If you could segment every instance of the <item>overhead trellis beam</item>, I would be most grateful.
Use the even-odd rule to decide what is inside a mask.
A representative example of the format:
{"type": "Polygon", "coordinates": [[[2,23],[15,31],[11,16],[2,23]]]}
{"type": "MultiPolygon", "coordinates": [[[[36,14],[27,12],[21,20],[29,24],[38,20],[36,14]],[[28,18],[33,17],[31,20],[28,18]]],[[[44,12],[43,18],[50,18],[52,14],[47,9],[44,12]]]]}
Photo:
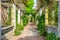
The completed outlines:
{"type": "Polygon", "coordinates": [[[12,0],[12,4],[13,2],[14,4],[18,5],[22,2],[19,1],[19,2],[16,0],[12,0]]]}
{"type": "Polygon", "coordinates": [[[1,0],[2,3],[11,3],[11,0],[1,0]]]}
{"type": "Polygon", "coordinates": [[[9,7],[12,6],[12,3],[1,3],[1,5],[5,7],[9,7]]]}
{"type": "Polygon", "coordinates": [[[27,5],[27,0],[22,0],[22,2],[23,2],[26,7],[27,5]]]}

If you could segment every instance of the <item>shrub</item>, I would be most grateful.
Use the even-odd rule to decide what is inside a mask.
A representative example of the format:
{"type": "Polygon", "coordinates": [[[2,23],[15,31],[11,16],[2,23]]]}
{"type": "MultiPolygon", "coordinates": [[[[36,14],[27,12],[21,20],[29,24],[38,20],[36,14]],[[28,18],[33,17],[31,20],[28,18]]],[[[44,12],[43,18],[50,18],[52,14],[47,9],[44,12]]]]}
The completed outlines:
{"type": "Polygon", "coordinates": [[[17,36],[21,34],[21,33],[17,28],[15,31],[15,35],[17,36]]]}
{"type": "Polygon", "coordinates": [[[23,26],[26,26],[28,24],[28,20],[27,15],[24,15],[23,18],[23,26]]]}
{"type": "Polygon", "coordinates": [[[49,33],[46,37],[46,40],[58,40],[57,36],[53,33],[49,33]]]}
{"type": "Polygon", "coordinates": [[[22,30],[24,29],[24,26],[22,24],[18,24],[18,10],[16,10],[16,24],[15,35],[20,35],[22,30]]]}
{"type": "Polygon", "coordinates": [[[9,7],[8,12],[8,19],[6,23],[7,26],[11,25],[11,7],[9,7]]]}
{"type": "Polygon", "coordinates": [[[16,27],[15,31],[15,35],[20,35],[22,30],[25,28],[23,26],[18,24],[16,27]]]}
{"type": "Polygon", "coordinates": [[[43,16],[39,16],[38,21],[39,22],[38,25],[38,30],[40,35],[45,36],[47,35],[47,32],[45,30],[45,15],[41,15],[43,16]]]}

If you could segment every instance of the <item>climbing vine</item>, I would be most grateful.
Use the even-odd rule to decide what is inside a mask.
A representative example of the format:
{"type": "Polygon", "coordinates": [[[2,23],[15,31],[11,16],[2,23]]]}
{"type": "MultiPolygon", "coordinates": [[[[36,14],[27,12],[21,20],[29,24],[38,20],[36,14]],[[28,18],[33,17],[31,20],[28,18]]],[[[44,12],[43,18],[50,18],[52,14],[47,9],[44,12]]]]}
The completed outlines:
{"type": "Polygon", "coordinates": [[[32,13],[33,10],[34,0],[27,0],[27,4],[25,8],[26,9],[26,13],[32,13]]]}
{"type": "Polygon", "coordinates": [[[16,24],[15,35],[20,35],[22,30],[23,30],[23,25],[22,24],[18,24],[18,10],[16,10],[16,24]]]}
{"type": "Polygon", "coordinates": [[[41,16],[38,15],[37,19],[38,17],[38,26],[37,24],[38,30],[40,35],[45,36],[47,35],[47,32],[45,30],[45,16],[44,11],[41,16]]]}
{"type": "Polygon", "coordinates": [[[29,14],[32,14],[33,10],[32,12],[33,9],[32,8],[34,3],[33,0],[27,0],[27,5],[25,7],[26,13],[24,13],[22,18],[23,20],[23,25],[19,24],[18,23],[18,10],[16,10],[16,24],[15,35],[20,35],[22,30],[24,29],[24,25],[25,27],[27,23],[28,25],[28,18],[29,14]]]}
{"type": "MultiPolygon", "coordinates": [[[[33,11],[34,0],[27,0],[25,8],[26,12],[23,16],[23,24],[25,27],[27,23],[28,25],[28,19],[29,21],[28,16],[31,14],[32,15],[33,11]]],[[[31,16],[31,21],[32,19],[32,18],[31,16]]]]}
{"type": "Polygon", "coordinates": [[[8,16],[7,25],[11,25],[11,7],[9,7],[8,12],[8,16]]]}
{"type": "Polygon", "coordinates": [[[55,12],[54,17],[54,25],[57,26],[58,24],[58,3],[56,2],[54,6],[54,14],[55,12]]]}

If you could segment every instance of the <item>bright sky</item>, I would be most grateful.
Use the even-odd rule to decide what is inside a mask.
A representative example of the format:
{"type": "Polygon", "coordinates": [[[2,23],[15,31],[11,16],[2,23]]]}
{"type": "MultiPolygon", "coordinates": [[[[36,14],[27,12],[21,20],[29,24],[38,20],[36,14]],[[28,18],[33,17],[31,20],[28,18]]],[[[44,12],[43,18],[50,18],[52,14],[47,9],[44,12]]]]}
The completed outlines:
{"type": "Polygon", "coordinates": [[[34,3],[33,10],[36,6],[36,0],[34,0],[34,3]]]}

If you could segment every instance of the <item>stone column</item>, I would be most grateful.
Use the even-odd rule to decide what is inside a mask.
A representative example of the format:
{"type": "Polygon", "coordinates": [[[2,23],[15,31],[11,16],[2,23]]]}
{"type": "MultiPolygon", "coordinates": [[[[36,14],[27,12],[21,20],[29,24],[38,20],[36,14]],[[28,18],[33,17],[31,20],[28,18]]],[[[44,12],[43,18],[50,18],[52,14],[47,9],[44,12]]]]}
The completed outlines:
{"type": "Polygon", "coordinates": [[[13,33],[16,27],[16,7],[14,3],[12,6],[12,10],[11,19],[12,17],[11,25],[14,26],[13,31],[13,33]]]}
{"type": "Polygon", "coordinates": [[[54,27],[54,11],[53,9],[52,14],[53,17],[52,24],[54,27]]]}
{"type": "Polygon", "coordinates": [[[46,8],[45,11],[45,25],[48,26],[48,8],[46,8]]]}
{"type": "Polygon", "coordinates": [[[58,36],[60,39],[60,2],[59,0],[59,4],[58,7],[59,5],[58,10],[58,36]]]}
{"type": "Polygon", "coordinates": [[[18,9],[18,24],[20,24],[20,9],[18,9]]]}
{"type": "Polygon", "coordinates": [[[42,8],[40,8],[39,13],[40,17],[42,14],[42,8]]]}

